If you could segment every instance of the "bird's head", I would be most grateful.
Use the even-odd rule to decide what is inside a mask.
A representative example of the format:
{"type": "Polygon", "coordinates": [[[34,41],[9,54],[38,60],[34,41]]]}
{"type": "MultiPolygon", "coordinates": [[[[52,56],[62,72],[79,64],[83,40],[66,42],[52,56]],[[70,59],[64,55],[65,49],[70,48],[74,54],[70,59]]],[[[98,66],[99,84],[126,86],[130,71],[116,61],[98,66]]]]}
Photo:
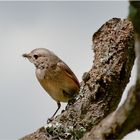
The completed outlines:
{"type": "Polygon", "coordinates": [[[42,48],[38,48],[33,50],[29,53],[21,55],[26,58],[37,67],[41,64],[43,64],[45,62],[50,62],[52,59],[53,58],[57,57],[53,54],[54,53],[48,50],[49,49],[42,48]]]}

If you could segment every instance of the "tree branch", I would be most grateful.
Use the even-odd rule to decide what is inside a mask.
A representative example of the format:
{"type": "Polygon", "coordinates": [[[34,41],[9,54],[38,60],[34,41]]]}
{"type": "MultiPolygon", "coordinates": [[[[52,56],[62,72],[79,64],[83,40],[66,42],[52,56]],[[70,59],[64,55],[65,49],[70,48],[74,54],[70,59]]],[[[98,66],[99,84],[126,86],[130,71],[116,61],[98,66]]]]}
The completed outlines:
{"type": "Polygon", "coordinates": [[[109,139],[120,139],[130,132],[140,128],[140,108],[139,110],[140,102],[140,25],[139,27],[140,21],[140,2],[136,1],[130,1],[129,14],[129,18],[132,22],[134,26],[135,32],[135,45],[137,65],[137,76],[136,85],[131,87],[128,93],[127,99],[126,100],[122,106],[116,111],[115,111],[103,120],[88,133],[82,138],[83,140],[86,139],[90,140],[97,139],[97,138],[102,140],[109,139]]]}
{"type": "MultiPolygon", "coordinates": [[[[89,138],[89,133],[92,134],[94,128],[96,131],[96,127],[100,127],[96,124],[104,123],[101,120],[116,109],[121,98],[123,92],[129,80],[130,75],[131,71],[134,61],[134,40],[133,27],[130,21],[126,20],[122,20],[117,18],[113,18],[104,24],[93,36],[93,43],[94,47],[95,57],[93,66],[89,72],[84,74],[83,79],[81,83],[81,88],[79,96],[78,95],[77,100],[51,122],[34,133],[24,137],[20,140],[28,140],[32,139],[37,140],[63,139],[74,140],[82,138],[84,134],[90,131],[87,136],[86,134],[83,139],[85,138],[89,138]]],[[[113,113],[111,116],[116,113],[113,113]]]]}
{"type": "Polygon", "coordinates": [[[104,119],[88,133],[81,139],[84,140],[89,140],[98,139],[102,140],[111,139],[121,139],[127,134],[139,128],[140,126],[140,108],[139,110],[140,102],[140,98],[137,98],[137,91],[136,93],[135,88],[134,86],[130,88],[127,98],[124,104],[116,111],[115,111],[108,116],[104,119]]]}

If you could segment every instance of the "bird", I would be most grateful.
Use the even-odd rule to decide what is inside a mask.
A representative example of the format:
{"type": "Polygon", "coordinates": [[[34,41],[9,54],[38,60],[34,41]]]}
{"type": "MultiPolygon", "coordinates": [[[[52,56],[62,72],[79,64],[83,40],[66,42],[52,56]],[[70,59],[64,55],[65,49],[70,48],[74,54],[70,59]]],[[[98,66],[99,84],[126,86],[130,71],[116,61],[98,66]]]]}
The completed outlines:
{"type": "Polygon", "coordinates": [[[61,102],[68,102],[71,100],[75,99],[75,98],[79,93],[80,88],[80,84],[77,78],[73,72],[66,63],[61,60],[58,56],[48,49],[44,48],[37,48],[28,53],[26,53],[22,55],[23,57],[28,59],[29,61],[35,65],[35,73],[38,80],[41,85],[48,94],[55,100],[57,104],[57,108],[53,115],[52,116],[51,118],[52,120],[60,108],[61,106],[61,102]]]}

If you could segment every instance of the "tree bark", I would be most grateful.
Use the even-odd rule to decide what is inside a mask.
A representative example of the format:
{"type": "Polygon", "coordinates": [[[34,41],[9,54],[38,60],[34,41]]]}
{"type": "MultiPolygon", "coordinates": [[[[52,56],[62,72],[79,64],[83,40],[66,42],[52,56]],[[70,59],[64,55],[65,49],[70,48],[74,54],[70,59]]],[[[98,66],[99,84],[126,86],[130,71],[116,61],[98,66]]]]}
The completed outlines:
{"type": "Polygon", "coordinates": [[[136,99],[136,92],[134,87],[131,89],[124,105],[115,111],[119,103],[122,96],[124,90],[126,86],[129,81],[131,70],[134,63],[135,56],[134,49],[134,32],[132,24],[129,20],[122,20],[118,18],[113,18],[105,23],[93,36],[93,48],[95,56],[91,70],[83,75],[83,80],[81,84],[80,92],[74,103],[68,106],[67,109],[50,122],[48,122],[46,126],[39,129],[35,132],[20,139],[23,140],[61,140],[65,139],[70,140],[76,140],[80,139],[84,140],[88,140],[97,138],[102,139],[106,139],[121,138],[128,133],[135,129],[140,125],[133,127],[130,121],[134,120],[134,124],[137,124],[136,118],[140,117],[140,116],[137,112],[139,104],[136,99]],[[135,112],[135,117],[131,114],[135,112]],[[124,129],[127,124],[127,130],[124,129]],[[120,131],[124,130],[124,132],[120,131]]]}

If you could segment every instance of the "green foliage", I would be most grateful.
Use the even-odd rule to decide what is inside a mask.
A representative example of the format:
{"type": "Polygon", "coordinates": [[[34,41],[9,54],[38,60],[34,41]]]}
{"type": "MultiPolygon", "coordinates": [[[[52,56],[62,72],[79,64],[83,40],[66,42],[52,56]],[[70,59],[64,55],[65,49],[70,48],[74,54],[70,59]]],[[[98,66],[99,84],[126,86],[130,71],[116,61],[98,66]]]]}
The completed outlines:
{"type": "Polygon", "coordinates": [[[134,26],[134,28],[136,33],[140,34],[140,1],[131,1],[130,4],[129,9],[129,13],[128,17],[132,22],[134,26]]]}

